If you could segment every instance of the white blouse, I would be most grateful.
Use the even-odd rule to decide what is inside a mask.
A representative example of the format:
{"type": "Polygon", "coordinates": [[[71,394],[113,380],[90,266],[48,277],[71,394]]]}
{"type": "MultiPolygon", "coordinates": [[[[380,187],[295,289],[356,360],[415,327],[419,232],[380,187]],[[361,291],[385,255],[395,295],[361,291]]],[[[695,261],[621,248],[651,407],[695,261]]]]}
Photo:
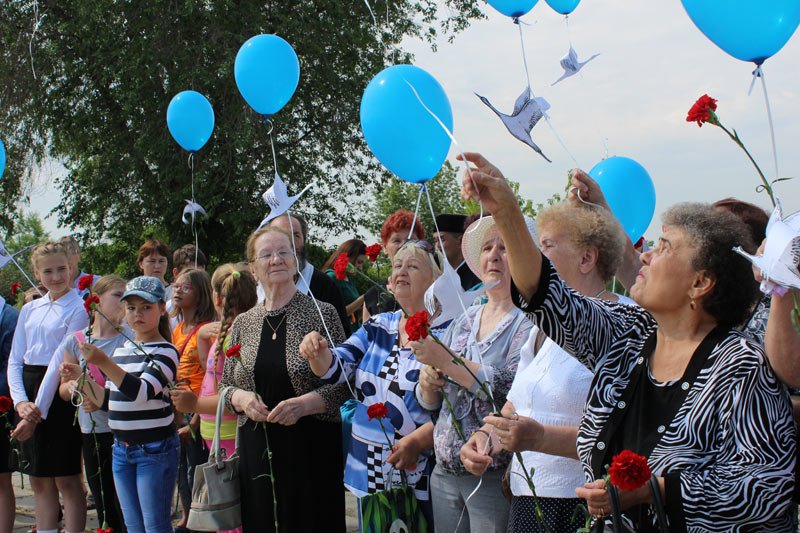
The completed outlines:
{"type": "MultiPolygon", "coordinates": [[[[34,365],[47,366],[66,336],[72,332],[80,330],[88,326],[88,315],[83,306],[83,302],[76,290],[72,289],[53,303],[50,299],[50,294],[24,305],[20,313],[15,332],[9,357],[7,374],[9,387],[14,405],[24,401],[30,401],[25,392],[22,377],[23,365],[34,365]]],[[[39,391],[40,399],[46,391],[39,391]]],[[[53,396],[58,385],[52,392],[53,396]]],[[[42,412],[44,418],[46,413],[42,412]]]]}
{"type": "MultiPolygon", "coordinates": [[[[507,398],[513,403],[516,412],[521,416],[532,418],[545,425],[578,427],[580,421],[593,375],[588,369],[547,337],[537,354],[532,354],[539,328],[535,325],[531,330],[527,341],[521,349],[518,369],[507,398]]],[[[563,457],[525,450],[522,454],[525,470],[535,469],[533,479],[538,496],[554,498],[575,498],[574,489],[584,484],[585,478],[580,461],[563,457]]],[[[532,496],[523,475],[523,470],[515,455],[512,465],[511,489],[514,496],[532,496]]]]}

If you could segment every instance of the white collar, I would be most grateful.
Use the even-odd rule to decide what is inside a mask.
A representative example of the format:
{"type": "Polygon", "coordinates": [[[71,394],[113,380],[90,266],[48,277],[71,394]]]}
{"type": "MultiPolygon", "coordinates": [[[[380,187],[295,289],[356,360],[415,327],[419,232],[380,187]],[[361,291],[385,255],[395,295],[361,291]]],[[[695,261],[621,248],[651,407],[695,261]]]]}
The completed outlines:
{"type": "Polygon", "coordinates": [[[80,297],[75,289],[71,289],[66,293],[55,301],[51,300],[49,291],[42,297],[31,303],[39,303],[39,305],[51,305],[65,307],[73,304],[75,299],[80,300],[80,297]]]}
{"type": "Polygon", "coordinates": [[[314,272],[314,267],[311,263],[307,261],[306,266],[302,269],[301,274],[298,278],[296,285],[297,289],[302,293],[308,295],[309,291],[309,285],[311,281],[311,278],[314,272]]]}

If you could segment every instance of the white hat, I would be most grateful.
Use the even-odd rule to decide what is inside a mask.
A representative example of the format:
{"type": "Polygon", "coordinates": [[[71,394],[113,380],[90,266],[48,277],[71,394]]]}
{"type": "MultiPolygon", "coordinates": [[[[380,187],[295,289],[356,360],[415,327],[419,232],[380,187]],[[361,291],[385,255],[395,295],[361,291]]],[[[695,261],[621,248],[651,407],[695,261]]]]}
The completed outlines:
{"type": "MultiPolygon", "coordinates": [[[[480,269],[480,254],[486,236],[489,231],[497,226],[492,216],[486,216],[475,221],[466,229],[462,239],[462,253],[465,260],[470,269],[480,278],[481,274],[480,269]]],[[[535,244],[538,249],[538,240],[535,230],[535,223],[532,218],[525,216],[525,222],[528,230],[535,244]]]]}

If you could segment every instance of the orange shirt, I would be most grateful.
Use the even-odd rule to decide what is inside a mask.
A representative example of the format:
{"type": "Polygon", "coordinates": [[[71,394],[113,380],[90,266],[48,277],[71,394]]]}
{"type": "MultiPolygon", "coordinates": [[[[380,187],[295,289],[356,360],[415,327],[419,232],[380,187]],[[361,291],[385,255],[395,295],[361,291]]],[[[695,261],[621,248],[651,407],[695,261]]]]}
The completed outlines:
{"type": "Polygon", "coordinates": [[[191,331],[183,333],[184,322],[182,320],[174,329],[172,335],[172,342],[179,351],[180,358],[176,382],[188,385],[195,394],[199,396],[202,383],[205,373],[200,363],[197,344],[197,340],[199,327],[192,334],[191,331]],[[192,338],[187,339],[190,332],[192,338]],[[186,344],[181,353],[184,343],[186,344]]]}

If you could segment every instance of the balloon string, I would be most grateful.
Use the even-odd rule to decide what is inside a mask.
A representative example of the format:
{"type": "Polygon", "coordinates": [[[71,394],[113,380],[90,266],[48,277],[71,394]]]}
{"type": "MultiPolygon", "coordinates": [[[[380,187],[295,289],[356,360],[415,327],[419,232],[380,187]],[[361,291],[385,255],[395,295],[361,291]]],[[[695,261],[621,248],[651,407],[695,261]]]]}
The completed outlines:
{"type": "Polygon", "coordinates": [[[575,164],[577,167],[581,167],[574,155],[572,154],[554,128],[549,117],[546,113],[543,113],[546,121],[549,127],[559,143],[565,151],[575,164]]]}
{"type": "Polygon", "coordinates": [[[31,279],[22,267],[21,267],[12,254],[9,254],[9,258],[20,271],[32,287],[36,290],[39,295],[43,297],[44,295],[39,289],[38,287],[31,279]]]}
{"type": "Polygon", "coordinates": [[[568,41],[571,48],[573,45],[571,39],[570,29],[569,24],[569,14],[565,15],[565,22],[568,41]]]}
{"type": "Polygon", "coordinates": [[[33,42],[40,25],[46,16],[46,15],[39,16],[38,1],[34,1],[32,5],[33,5],[34,15],[34,25],[29,42],[29,55],[30,59],[33,78],[37,80],[37,77],[34,66],[34,62],[32,48],[33,42]]]}
{"type": "Polygon", "coordinates": [[[267,124],[269,128],[267,133],[269,137],[271,150],[273,158],[273,162],[274,170],[275,174],[278,174],[277,159],[276,154],[273,137],[272,132],[273,134],[274,125],[270,119],[269,116],[265,116],[265,124],[267,124]]]}
{"type": "MultiPolygon", "coordinates": [[[[191,226],[192,232],[195,238],[195,264],[194,268],[197,269],[198,267],[199,241],[197,232],[195,226],[195,213],[193,210],[192,215],[192,221],[191,226]]],[[[191,194],[192,204],[195,205],[194,178],[194,152],[190,152],[188,159],[188,164],[191,170],[191,194]]]]}
{"type": "Polygon", "coordinates": [[[297,267],[297,271],[300,278],[305,284],[321,320],[329,344],[329,348],[333,358],[336,360],[342,372],[343,378],[353,398],[359,402],[358,398],[349,382],[345,368],[340,356],[333,349],[335,345],[320,307],[316,298],[311,290],[310,281],[305,278],[300,267],[300,262],[297,253],[293,236],[294,232],[291,212],[287,209],[286,213],[290,226],[290,233],[293,253],[297,267]]]}
{"type": "Polygon", "coordinates": [[[778,179],[779,175],[777,149],[772,115],[770,102],[768,96],[767,88],[763,71],[760,65],[757,69],[759,72],[759,76],[761,79],[765,103],[770,131],[774,166],[775,170],[775,178],[778,179]]]}
{"type": "Polygon", "coordinates": [[[373,21],[374,25],[376,26],[378,25],[377,22],[376,18],[370,5],[369,4],[368,0],[364,0],[365,3],[368,9],[373,21]]]}
{"type": "MultiPolygon", "coordinates": [[[[483,474],[479,477],[479,481],[476,486],[466,499],[460,515],[459,520],[455,529],[455,532],[458,532],[461,523],[469,501],[479,490],[482,485],[483,478],[483,474]]],[[[488,450],[491,439],[494,432],[494,426],[492,426],[482,451],[484,455],[488,450]]]]}
{"type": "Polygon", "coordinates": [[[575,190],[577,194],[579,201],[588,206],[591,206],[602,210],[606,209],[604,207],[598,204],[585,200],[581,197],[580,190],[575,186],[571,186],[569,190],[570,193],[573,190],[575,190]]]}
{"type": "Polygon", "coordinates": [[[413,216],[412,221],[407,240],[411,240],[413,235],[415,224],[417,220],[418,216],[418,212],[421,199],[423,192],[426,188],[425,183],[421,184],[413,216]]]}
{"type": "MultiPolygon", "coordinates": [[[[424,103],[414,86],[406,79],[404,77],[404,80],[409,86],[419,102],[422,106],[436,121],[448,136],[461,156],[466,167],[466,171],[471,180],[476,193],[478,188],[471,171],[471,168],[465,155],[456,139],[452,133],[436,114],[424,103]]],[[[481,201],[479,199],[480,213],[479,221],[482,221],[484,216],[484,209],[481,201]]],[[[471,230],[466,232],[468,234],[475,230],[480,224],[480,223],[471,230]]]]}

